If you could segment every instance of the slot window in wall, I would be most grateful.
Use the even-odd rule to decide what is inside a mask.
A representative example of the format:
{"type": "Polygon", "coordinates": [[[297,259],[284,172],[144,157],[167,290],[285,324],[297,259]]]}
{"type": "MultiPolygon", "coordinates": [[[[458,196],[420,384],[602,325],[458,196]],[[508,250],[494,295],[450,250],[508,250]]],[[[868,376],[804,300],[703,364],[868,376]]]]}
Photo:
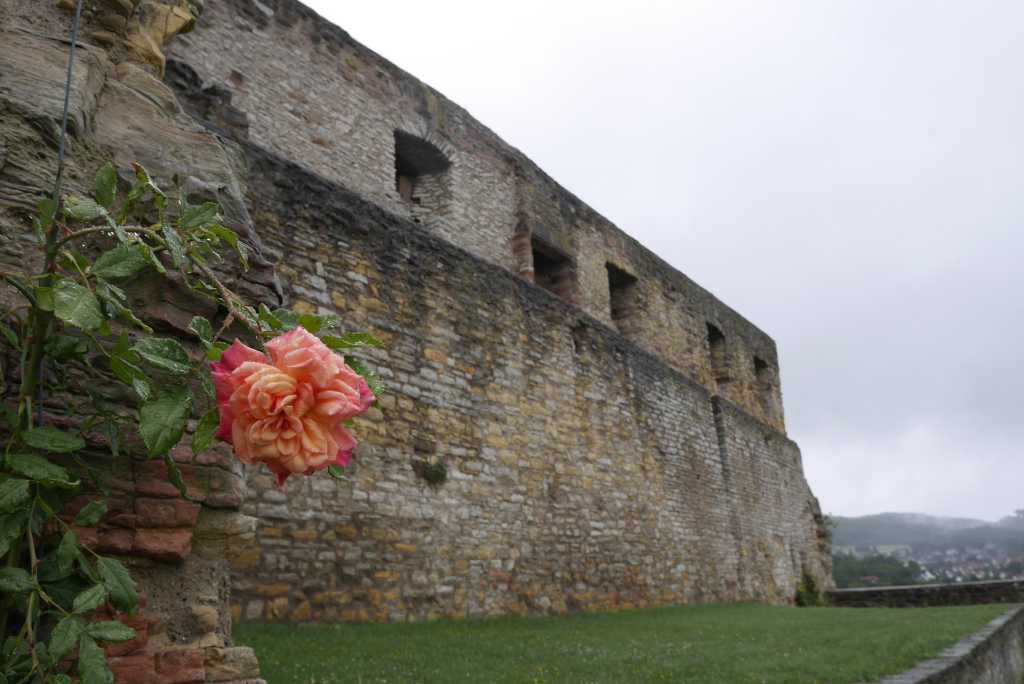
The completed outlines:
{"type": "Polygon", "coordinates": [[[707,337],[710,353],[711,368],[714,379],[720,390],[731,381],[729,370],[726,342],[726,338],[720,329],[711,323],[707,323],[707,337]]]}
{"type": "Polygon", "coordinates": [[[546,289],[567,302],[574,303],[576,271],[573,262],[566,254],[532,236],[531,247],[533,262],[533,280],[535,284],[546,289]]]}
{"type": "Polygon", "coordinates": [[[631,338],[639,332],[640,315],[642,311],[639,299],[638,281],[636,277],[610,263],[606,263],[609,291],[609,300],[610,316],[616,328],[627,338],[631,338]]]}
{"type": "Polygon", "coordinates": [[[426,140],[401,131],[394,131],[395,149],[395,187],[400,198],[407,203],[421,205],[430,209],[440,209],[446,201],[448,193],[447,176],[452,163],[439,148],[426,140]]]}
{"type": "Polygon", "coordinates": [[[773,396],[772,370],[770,365],[758,356],[754,356],[753,361],[754,373],[758,400],[763,410],[767,414],[771,414],[774,402],[773,396]]]}

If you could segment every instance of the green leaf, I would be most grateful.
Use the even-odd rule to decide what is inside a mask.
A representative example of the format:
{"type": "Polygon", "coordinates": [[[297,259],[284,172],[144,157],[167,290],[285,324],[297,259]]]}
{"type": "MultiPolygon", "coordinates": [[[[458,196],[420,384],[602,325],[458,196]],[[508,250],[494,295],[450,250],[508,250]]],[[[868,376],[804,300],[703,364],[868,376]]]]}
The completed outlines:
{"type": "Polygon", "coordinates": [[[0,558],[6,555],[15,541],[23,534],[26,524],[28,516],[28,510],[18,510],[0,516],[0,558]]]}
{"type": "Polygon", "coordinates": [[[85,629],[85,623],[81,618],[72,615],[64,618],[57,624],[50,636],[50,655],[58,662],[72,653],[78,644],[79,640],[85,629]]]}
{"type": "Polygon", "coordinates": [[[88,349],[85,339],[69,335],[62,335],[58,334],[48,338],[45,343],[45,350],[47,355],[59,361],[65,361],[82,358],[88,349]]]}
{"type": "Polygon", "coordinates": [[[92,527],[97,525],[106,513],[107,509],[106,501],[100,499],[96,499],[85,505],[76,516],[73,522],[74,525],[84,527],[92,527]]]}
{"type": "Polygon", "coordinates": [[[90,636],[83,635],[80,640],[78,667],[81,678],[81,684],[113,684],[114,679],[103,651],[90,636]]]}
{"type": "Polygon", "coordinates": [[[151,398],[152,392],[150,384],[145,380],[138,378],[133,378],[131,383],[134,391],[142,401],[147,401],[151,398]]]}
{"type": "Polygon", "coordinates": [[[75,614],[83,614],[91,612],[95,610],[99,607],[107,600],[108,590],[104,584],[96,584],[77,595],[73,602],[72,609],[75,614]]]}
{"type": "Polygon", "coordinates": [[[144,404],[140,410],[139,431],[151,457],[157,457],[166,453],[180,441],[191,411],[192,399],[187,387],[179,387],[144,404]]]}
{"type": "Polygon", "coordinates": [[[165,338],[144,337],[133,346],[133,350],[143,359],[155,367],[168,372],[181,375],[188,374],[191,370],[191,361],[184,347],[176,340],[165,338]]]}
{"type": "Polygon", "coordinates": [[[40,229],[45,231],[52,224],[57,212],[58,204],[51,198],[47,198],[40,201],[37,205],[38,216],[37,218],[40,229]]]}
{"type": "Polygon", "coordinates": [[[24,479],[16,478],[11,478],[0,482],[0,511],[8,511],[17,509],[29,499],[29,481],[24,479]]]}
{"type": "Polygon", "coordinates": [[[300,326],[300,315],[287,309],[280,308],[273,311],[274,316],[281,321],[285,330],[290,330],[300,326]]]}
{"type": "Polygon", "coordinates": [[[166,269],[154,251],[147,245],[139,244],[139,248],[146,257],[149,263],[161,274],[166,274],[166,269]]]}
{"type": "Polygon", "coordinates": [[[13,349],[20,350],[21,348],[21,342],[16,333],[7,325],[0,322],[0,332],[13,349]]]}
{"type": "Polygon", "coordinates": [[[161,230],[175,266],[178,268],[184,267],[187,262],[185,247],[176,229],[168,224],[164,224],[161,230]]]}
{"type": "Polygon", "coordinates": [[[55,306],[54,297],[54,291],[52,287],[35,287],[33,293],[37,306],[44,311],[53,311],[55,306]]]}
{"type": "Polygon", "coordinates": [[[56,556],[59,573],[66,573],[71,570],[78,553],[78,547],[77,538],[74,532],[69,530],[62,537],[56,551],[56,556]]]}
{"type": "Polygon", "coordinates": [[[45,485],[58,486],[69,488],[77,486],[77,480],[73,480],[67,470],[50,462],[44,458],[35,454],[14,452],[9,454],[5,458],[5,462],[8,468],[18,474],[45,485]]]}
{"type": "Polygon", "coordinates": [[[113,620],[90,623],[86,628],[86,633],[93,638],[99,641],[114,642],[123,642],[133,639],[136,635],[135,630],[119,621],[113,620]]]}
{"type": "Polygon", "coordinates": [[[230,345],[224,342],[213,342],[207,352],[207,359],[211,361],[219,361],[223,353],[230,345]]]}
{"type": "Polygon", "coordinates": [[[34,448],[57,453],[69,453],[83,449],[87,443],[79,436],[69,433],[50,426],[43,426],[28,430],[21,434],[26,444],[34,448]]]}
{"type": "Polygon", "coordinates": [[[239,248],[239,242],[237,234],[232,230],[222,225],[215,225],[208,228],[215,236],[227,243],[234,249],[237,251],[239,248]]]}
{"type": "Polygon", "coordinates": [[[92,274],[106,279],[115,280],[129,278],[135,275],[150,263],[146,253],[138,244],[122,244],[100,255],[92,266],[92,274]]]}
{"type": "Polygon", "coordinates": [[[60,319],[79,328],[90,331],[100,327],[103,322],[103,318],[96,297],[88,289],[69,279],[61,279],[53,289],[54,314],[60,319]]]}
{"type": "MultiPolygon", "coordinates": [[[[73,684],[72,679],[68,675],[61,673],[62,674],[51,675],[49,679],[47,680],[47,684],[73,684]]],[[[1,679],[0,684],[5,684],[1,679]]]]}
{"type": "Polygon", "coordinates": [[[281,320],[276,317],[262,302],[259,307],[259,320],[272,330],[279,331],[283,329],[284,325],[281,320]]]}
{"type": "Polygon", "coordinates": [[[36,586],[32,576],[22,568],[14,567],[5,567],[0,569],[0,592],[11,593],[20,593],[34,590],[36,586]]]}
{"type": "Polygon", "coordinates": [[[311,314],[303,314],[299,316],[299,322],[302,327],[312,334],[318,333],[322,326],[323,322],[321,317],[311,314]]]}
{"type": "Polygon", "coordinates": [[[107,213],[104,207],[91,199],[75,196],[70,196],[65,198],[63,206],[63,211],[66,216],[73,220],[85,223],[91,223],[101,218],[105,217],[107,213]]]}
{"type": "Polygon", "coordinates": [[[369,333],[350,333],[342,336],[331,336],[325,335],[320,338],[323,343],[331,349],[340,350],[361,347],[366,347],[379,348],[383,347],[383,343],[369,333]]]}
{"type": "Polygon", "coordinates": [[[183,213],[179,221],[179,226],[184,230],[188,230],[206,227],[213,223],[217,223],[221,220],[218,204],[213,202],[206,202],[200,205],[188,207],[183,213]]]}
{"type": "Polygon", "coordinates": [[[219,425],[220,420],[219,409],[215,408],[207,412],[200,420],[192,437],[191,444],[191,448],[194,454],[199,454],[209,449],[212,444],[219,425]]]}
{"type": "Polygon", "coordinates": [[[334,479],[341,482],[349,482],[351,479],[344,475],[344,470],[336,464],[330,464],[327,469],[328,474],[334,479]]]}
{"type": "Polygon", "coordinates": [[[95,196],[97,203],[106,209],[110,208],[114,201],[116,193],[117,174],[115,168],[109,162],[99,169],[95,179],[95,196]]]}
{"type": "Polygon", "coordinates": [[[188,493],[188,489],[183,477],[182,473],[178,465],[170,454],[165,454],[164,461],[168,476],[168,480],[177,488],[180,495],[183,499],[190,501],[195,500],[188,493]]]}
{"type": "Polygon", "coordinates": [[[205,344],[209,345],[213,340],[213,336],[214,332],[211,324],[206,318],[199,316],[194,316],[189,325],[188,330],[192,332],[205,344]]]}
{"type": "Polygon", "coordinates": [[[103,580],[104,584],[110,593],[110,601],[117,609],[126,612],[132,612],[138,604],[138,596],[135,583],[128,571],[119,561],[104,556],[97,561],[97,568],[103,580]]]}
{"type": "Polygon", "coordinates": [[[381,396],[384,391],[384,385],[380,378],[359,359],[351,356],[344,356],[345,362],[349,367],[363,378],[375,396],[381,396]]]}

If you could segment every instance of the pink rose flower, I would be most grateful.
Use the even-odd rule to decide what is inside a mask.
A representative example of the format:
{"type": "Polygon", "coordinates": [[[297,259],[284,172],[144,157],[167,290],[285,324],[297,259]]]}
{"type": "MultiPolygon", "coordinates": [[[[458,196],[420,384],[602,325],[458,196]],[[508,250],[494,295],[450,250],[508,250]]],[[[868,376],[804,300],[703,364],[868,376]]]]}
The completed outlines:
{"type": "Polygon", "coordinates": [[[376,399],[365,380],[344,363],[343,359],[301,326],[266,343],[270,358],[237,340],[223,354],[220,361],[210,364],[220,415],[218,437],[233,445],[236,457],[245,464],[264,463],[277,477],[280,487],[292,473],[311,474],[332,464],[346,466],[357,443],[343,426],[344,422],[365,412],[376,399]]]}

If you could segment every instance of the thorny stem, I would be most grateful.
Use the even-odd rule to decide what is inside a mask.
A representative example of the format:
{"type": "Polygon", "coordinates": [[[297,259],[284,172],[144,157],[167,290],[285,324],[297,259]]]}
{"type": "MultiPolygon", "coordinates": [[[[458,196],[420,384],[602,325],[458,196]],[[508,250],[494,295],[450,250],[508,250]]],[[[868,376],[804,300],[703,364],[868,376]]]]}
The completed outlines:
{"type": "MultiPolygon", "coordinates": [[[[214,283],[222,298],[229,312],[229,318],[233,316],[242,322],[244,326],[250,330],[255,336],[260,346],[261,350],[266,354],[268,353],[263,341],[262,331],[257,326],[253,326],[251,322],[240,312],[236,306],[237,296],[229,290],[216,276],[208,266],[196,262],[195,265],[205,277],[214,283]]],[[[224,328],[228,322],[226,320],[224,328]]]]}

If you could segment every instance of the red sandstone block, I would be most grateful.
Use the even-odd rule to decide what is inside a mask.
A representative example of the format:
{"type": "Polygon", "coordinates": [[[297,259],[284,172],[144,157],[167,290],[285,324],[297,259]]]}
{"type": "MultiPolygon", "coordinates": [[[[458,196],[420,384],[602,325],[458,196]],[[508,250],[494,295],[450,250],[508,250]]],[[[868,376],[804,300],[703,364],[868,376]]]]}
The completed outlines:
{"type": "Polygon", "coordinates": [[[97,552],[119,555],[126,555],[132,552],[135,534],[134,530],[118,528],[104,528],[99,530],[98,537],[95,548],[97,552]]]}
{"type": "Polygon", "coordinates": [[[153,528],[174,527],[191,527],[195,524],[201,505],[180,499],[137,498],[135,502],[135,508],[139,527],[153,528]]]}
{"type": "Polygon", "coordinates": [[[182,650],[166,651],[156,655],[156,670],[160,677],[161,684],[189,684],[195,682],[203,682],[205,678],[205,669],[203,663],[203,652],[197,648],[190,650],[182,650]]]}
{"type": "Polygon", "coordinates": [[[168,562],[181,562],[191,553],[192,533],[191,528],[159,529],[144,528],[136,531],[135,542],[132,552],[138,555],[143,555],[153,559],[168,562]]]}
{"type": "Polygon", "coordinates": [[[163,681],[156,671],[156,662],[154,656],[146,655],[134,655],[108,658],[108,663],[113,673],[116,684],[163,684],[163,681]]]}

